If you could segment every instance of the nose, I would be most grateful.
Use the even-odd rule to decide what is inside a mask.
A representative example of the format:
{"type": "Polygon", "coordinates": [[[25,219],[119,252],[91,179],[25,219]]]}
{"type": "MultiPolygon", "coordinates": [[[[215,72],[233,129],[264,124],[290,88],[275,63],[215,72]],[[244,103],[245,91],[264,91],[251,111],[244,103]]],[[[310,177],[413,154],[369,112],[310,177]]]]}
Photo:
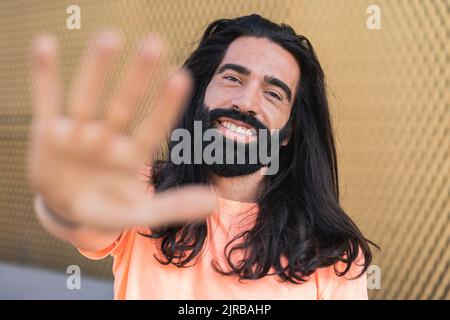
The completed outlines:
{"type": "Polygon", "coordinates": [[[232,108],[243,113],[247,113],[253,116],[257,115],[260,111],[260,104],[261,102],[259,96],[259,91],[256,85],[252,86],[249,85],[244,88],[231,100],[232,108]]]}
{"type": "Polygon", "coordinates": [[[247,113],[252,116],[256,116],[256,113],[252,110],[247,110],[249,111],[242,110],[236,105],[232,105],[232,109],[233,109],[239,112],[246,113],[247,113]]]}

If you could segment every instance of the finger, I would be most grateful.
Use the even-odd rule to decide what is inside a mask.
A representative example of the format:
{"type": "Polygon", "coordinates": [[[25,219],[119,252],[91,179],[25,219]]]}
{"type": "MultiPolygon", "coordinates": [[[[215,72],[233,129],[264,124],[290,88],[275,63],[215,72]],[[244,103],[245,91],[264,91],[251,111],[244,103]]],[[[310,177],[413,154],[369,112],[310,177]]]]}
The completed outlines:
{"type": "Polygon", "coordinates": [[[44,35],[36,39],[32,49],[32,72],[33,94],[36,118],[39,120],[47,120],[55,116],[59,113],[59,88],[57,76],[57,57],[58,51],[56,39],[49,35],[44,35]]]}
{"type": "Polygon", "coordinates": [[[172,191],[168,191],[154,196],[144,208],[142,215],[136,210],[137,214],[133,217],[134,221],[132,221],[133,225],[140,226],[151,226],[156,227],[168,224],[178,223],[204,219],[215,211],[217,207],[217,199],[215,195],[209,187],[193,186],[189,186],[172,191]]]}
{"type": "Polygon", "coordinates": [[[214,193],[208,187],[190,186],[171,191],[169,191],[150,197],[147,193],[141,199],[135,201],[136,205],[134,208],[127,209],[127,212],[120,212],[116,207],[100,208],[94,208],[108,213],[106,217],[95,212],[92,205],[88,205],[89,201],[80,202],[78,210],[85,215],[81,220],[91,227],[106,230],[122,230],[127,228],[148,226],[155,227],[204,219],[213,212],[217,207],[217,201],[214,193]]]}
{"type": "Polygon", "coordinates": [[[149,116],[134,136],[136,142],[143,155],[153,152],[159,145],[162,139],[180,118],[192,87],[192,82],[190,74],[187,70],[182,69],[169,78],[159,95],[149,116]]]}
{"type": "Polygon", "coordinates": [[[138,104],[143,98],[150,80],[154,77],[155,70],[159,64],[163,56],[165,56],[167,50],[164,42],[156,36],[151,36],[144,40],[135,53],[135,57],[124,79],[123,85],[120,89],[118,94],[111,103],[111,112],[108,118],[108,123],[113,130],[120,130],[129,120],[134,110],[138,104]]]}
{"type": "Polygon", "coordinates": [[[100,97],[102,86],[104,83],[108,68],[119,48],[121,43],[121,38],[115,31],[106,31],[100,33],[92,39],[82,63],[69,101],[69,110],[71,115],[78,121],[87,121],[94,115],[93,110],[97,104],[100,97]]]}

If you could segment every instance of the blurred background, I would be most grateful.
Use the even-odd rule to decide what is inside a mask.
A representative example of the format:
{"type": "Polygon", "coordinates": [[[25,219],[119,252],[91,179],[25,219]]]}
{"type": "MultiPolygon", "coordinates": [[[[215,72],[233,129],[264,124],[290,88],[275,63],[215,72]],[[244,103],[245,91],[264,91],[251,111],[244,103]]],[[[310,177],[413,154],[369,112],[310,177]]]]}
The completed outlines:
{"type": "MultiPolygon", "coordinates": [[[[0,298],[112,299],[112,260],[91,261],[83,257],[71,246],[54,239],[39,226],[32,209],[32,195],[25,176],[26,155],[32,110],[29,88],[29,47],[34,36],[47,31],[57,35],[61,49],[61,78],[66,89],[70,86],[82,52],[92,33],[102,27],[115,27],[123,31],[130,49],[135,41],[150,31],[161,33],[173,47],[170,62],[181,64],[200,38],[206,26],[215,19],[258,13],[273,21],[290,24],[298,33],[307,36],[315,47],[328,79],[332,114],[337,143],[342,205],[359,226],[367,237],[381,246],[381,252],[375,250],[374,264],[381,272],[381,288],[368,290],[370,299],[449,299],[450,224],[449,93],[450,2],[446,0],[262,0],[258,1],[178,0],[151,1],[137,0],[122,1],[1,0],[0,5],[0,298]],[[67,290],[67,268],[72,265],[79,266],[82,274],[81,290],[67,290]],[[66,12],[72,4],[80,9],[81,29],[69,29],[66,24],[73,11],[66,12]],[[379,7],[380,28],[368,28],[372,5],[379,7]]],[[[130,51],[126,50],[111,78],[112,85],[130,51]]],[[[137,124],[146,112],[141,109],[136,116],[137,124]]]]}

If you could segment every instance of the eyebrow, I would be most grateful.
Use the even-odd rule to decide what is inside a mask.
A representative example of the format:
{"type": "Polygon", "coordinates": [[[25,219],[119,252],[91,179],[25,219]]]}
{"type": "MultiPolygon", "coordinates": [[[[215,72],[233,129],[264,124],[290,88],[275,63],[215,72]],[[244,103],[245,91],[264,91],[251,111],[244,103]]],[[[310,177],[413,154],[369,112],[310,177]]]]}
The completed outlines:
{"type": "MultiPolygon", "coordinates": [[[[278,87],[284,91],[290,103],[292,96],[292,92],[288,85],[279,79],[269,75],[265,75],[263,80],[267,83],[278,87]]],[[[227,70],[233,70],[245,76],[249,76],[251,73],[250,69],[241,65],[230,63],[221,66],[217,72],[217,74],[221,74],[227,70]]]]}

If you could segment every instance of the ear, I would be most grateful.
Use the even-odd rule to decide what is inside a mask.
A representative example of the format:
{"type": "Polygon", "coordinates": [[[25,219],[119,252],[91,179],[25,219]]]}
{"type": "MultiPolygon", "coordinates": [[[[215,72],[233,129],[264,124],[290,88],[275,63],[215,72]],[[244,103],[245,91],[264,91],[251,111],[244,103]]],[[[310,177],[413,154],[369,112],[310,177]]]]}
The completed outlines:
{"type": "Polygon", "coordinates": [[[289,141],[290,137],[290,135],[282,141],[281,146],[283,146],[283,147],[287,145],[289,141]]]}
{"type": "Polygon", "coordinates": [[[287,146],[292,135],[292,126],[289,127],[289,132],[286,138],[281,142],[281,146],[287,146]]]}

